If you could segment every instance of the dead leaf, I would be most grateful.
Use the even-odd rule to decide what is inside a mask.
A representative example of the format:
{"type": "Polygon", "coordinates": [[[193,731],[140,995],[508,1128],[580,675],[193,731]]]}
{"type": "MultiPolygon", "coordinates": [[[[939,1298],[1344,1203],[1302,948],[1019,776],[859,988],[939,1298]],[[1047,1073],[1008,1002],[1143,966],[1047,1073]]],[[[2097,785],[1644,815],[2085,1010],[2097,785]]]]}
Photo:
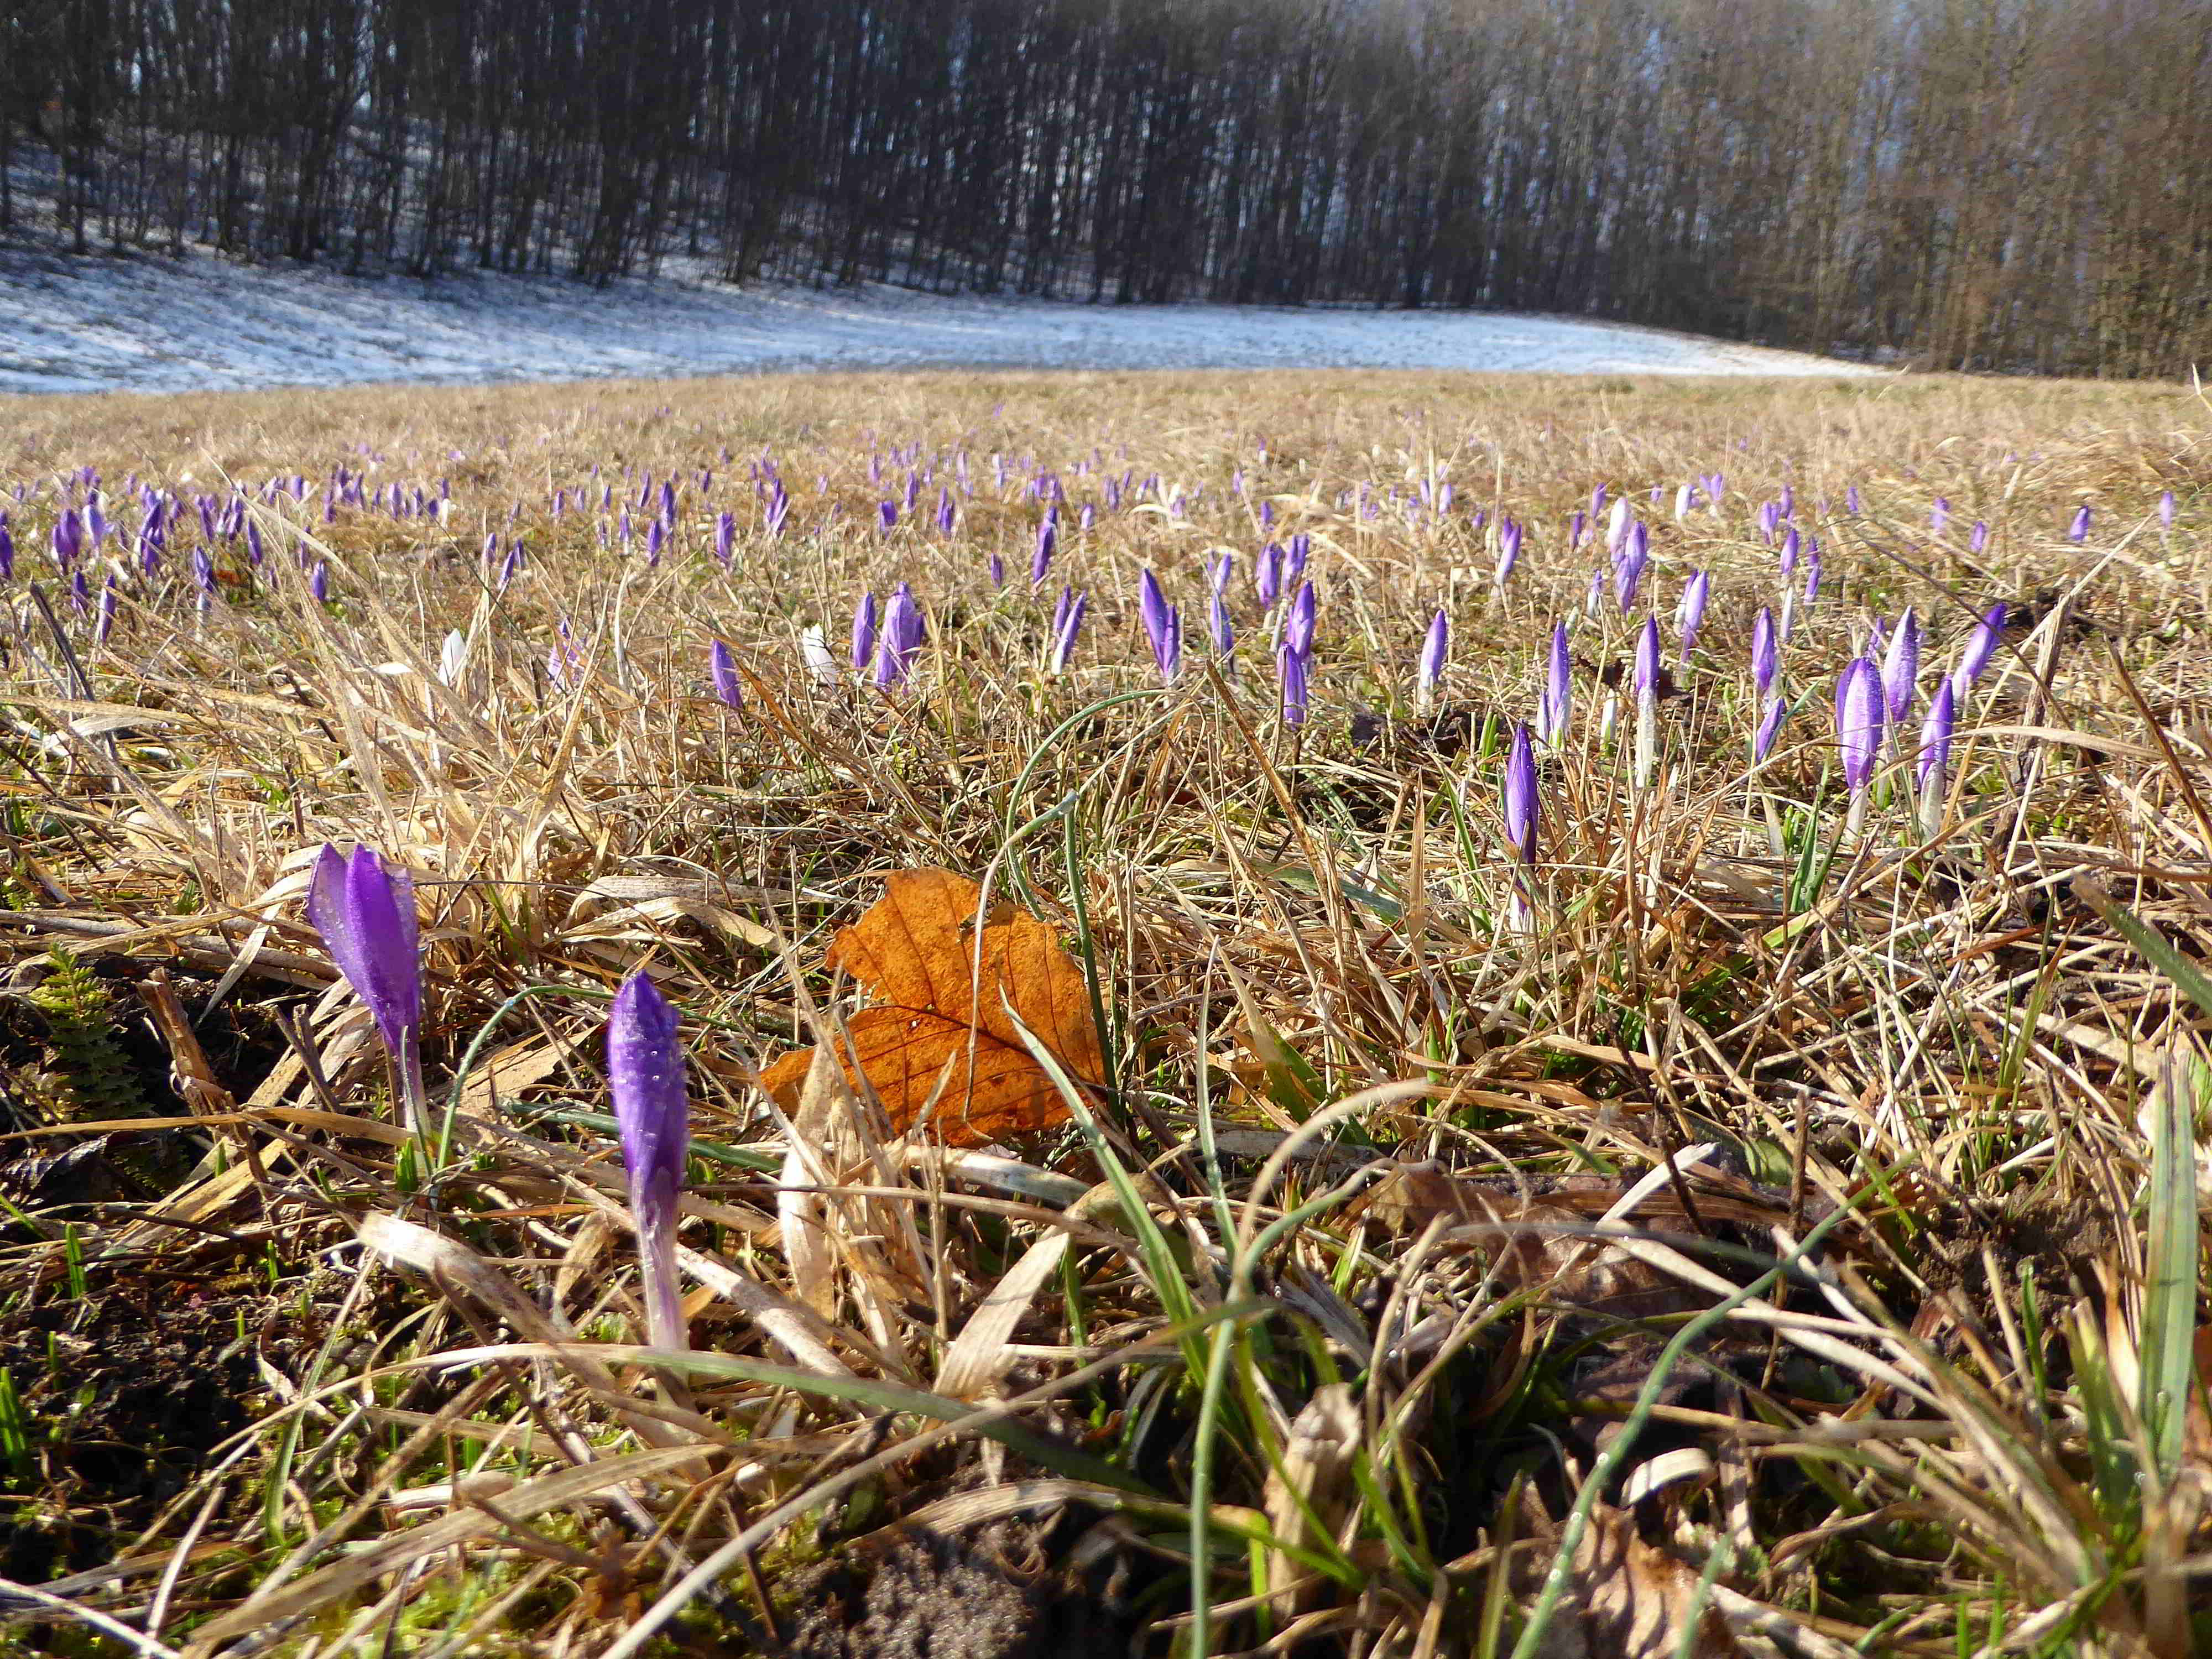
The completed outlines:
{"type": "Polygon", "coordinates": [[[1685,1562],[1641,1540],[1632,1516],[1601,1503],[1595,1505],[1570,1565],[1571,1579],[1536,1650],[1542,1659],[1741,1659],[1743,1651],[1699,1583],[1699,1574],[1685,1562]]]}
{"type": "MultiPolygon", "coordinates": [[[[884,896],[852,927],[839,933],[826,957],[828,966],[848,972],[878,1000],[847,1022],[854,1060],[885,1107],[896,1132],[904,1133],[929,1113],[932,1124],[949,1144],[973,1146],[1053,1127],[1070,1116],[1055,1085],[1028,1050],[1014,1017],[1082,1084],[1103,1083],[1104,1060],[1083,974],[1046,923],[1008,906],[984,916],[978,884],[944,869],[919,869],[888,875],[884,896]]],[[[763,1073],[763,1085],[789,1111],[794,1109],[814,1054],[811,1048],[782,1055],[763,1073]]]]}

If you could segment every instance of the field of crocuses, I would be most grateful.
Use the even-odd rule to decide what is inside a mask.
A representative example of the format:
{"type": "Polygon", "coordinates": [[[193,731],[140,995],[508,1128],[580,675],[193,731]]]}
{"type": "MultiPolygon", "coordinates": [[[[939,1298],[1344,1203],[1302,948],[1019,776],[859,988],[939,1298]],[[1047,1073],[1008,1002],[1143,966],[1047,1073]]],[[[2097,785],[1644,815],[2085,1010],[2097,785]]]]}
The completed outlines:
{"type": "Polygon", "coordinates": [[[1926,380],[1779,384],[1277,374],[835,378],[454,391],[15,401],[0,427],[5,1121],[0,1221],[0,1651],[206,1656],[537,1654],[2183,1655],[2211,1640],[2212,1425],[2203,1392],[2212,977],[2212,406],[2185,388],[1926,380]]]}

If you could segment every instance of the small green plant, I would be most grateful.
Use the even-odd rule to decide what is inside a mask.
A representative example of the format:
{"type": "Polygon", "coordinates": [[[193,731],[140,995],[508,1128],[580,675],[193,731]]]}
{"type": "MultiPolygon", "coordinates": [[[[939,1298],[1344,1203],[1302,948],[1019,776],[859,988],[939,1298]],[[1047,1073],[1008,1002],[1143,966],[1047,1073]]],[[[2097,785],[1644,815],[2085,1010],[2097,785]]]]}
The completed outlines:
{"type": "Polygon", "coordinates": [[[112,991],[89,968],[67,953],[57,952],[48,958],[52,970],[26,999],[46,1019],[50,1062],[40,1079],[40,1103],[56,1123],[150,1115],[133,1067],[116,1039],[117,1014],[112,991]]]}

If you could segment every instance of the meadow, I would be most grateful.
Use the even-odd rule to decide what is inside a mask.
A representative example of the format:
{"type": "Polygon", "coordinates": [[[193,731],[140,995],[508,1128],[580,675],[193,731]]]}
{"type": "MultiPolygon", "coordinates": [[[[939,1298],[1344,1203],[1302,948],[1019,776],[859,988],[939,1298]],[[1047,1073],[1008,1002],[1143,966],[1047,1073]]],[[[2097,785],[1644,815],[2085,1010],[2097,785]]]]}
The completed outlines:
{"type": "Polygon", "coordinates": [[[1074,1654],[2182,1656],[2212,1644],[2212,1449],[2203,1215],[2211,1199],[2212,404],[2195,388],[1921,377],[1778,382],[1286,373],[869,376],[0,402],[5,1127],[0,1205],[0,1654],[1074,1654]]]}

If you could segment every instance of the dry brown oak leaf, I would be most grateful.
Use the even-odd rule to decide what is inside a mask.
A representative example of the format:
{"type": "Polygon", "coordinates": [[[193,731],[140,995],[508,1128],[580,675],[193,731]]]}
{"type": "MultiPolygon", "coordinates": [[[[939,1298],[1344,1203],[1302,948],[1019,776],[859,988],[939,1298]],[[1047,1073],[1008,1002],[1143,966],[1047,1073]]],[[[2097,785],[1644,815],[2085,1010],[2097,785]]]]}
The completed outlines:
{"type": "MultiPolygon", "coordinates": [[[[924,868],[889,874],[883,897],[832,943],[825,962],[864,986],[876,1000],[847,1021],[853,1054],[842,1056],[848,1079],[858,1085],[853,1057],[884,1104],[895,1132],[904,1133],[927,1115],[930,1128],[950,1145],[975,1146],[1059,1125],[1071,1115],[1056,1086],[1030,1052],[1006,1005],[1073,1079],[1097,1086],[1104,1079],[1103,1057],[1083,972],[1046,923],[1008,905],[981,915],[981,891],[975,882],[945,870],[924,868]]],[[[784,1054],[764,1070],[762,1085],[789,1111],[795,1109],[815,1052],[811,1048],[784,1054]]]]}

